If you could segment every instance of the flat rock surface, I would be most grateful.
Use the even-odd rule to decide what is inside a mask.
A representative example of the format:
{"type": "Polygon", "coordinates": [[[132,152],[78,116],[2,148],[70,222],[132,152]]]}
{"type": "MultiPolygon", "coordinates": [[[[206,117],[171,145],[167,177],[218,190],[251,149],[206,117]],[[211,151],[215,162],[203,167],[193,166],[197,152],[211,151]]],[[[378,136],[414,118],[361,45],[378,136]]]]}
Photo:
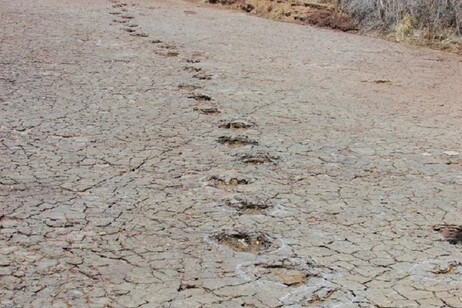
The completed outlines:
{"type": "Polygon", "coordinates": [[[462,307],[462,247],[460,241],[462,182],[462,58],[440,52],[407,47],[372,38],[262,19],[238,13],[177,0],[33,0],[0,1],[0,307],[462,307]]]}

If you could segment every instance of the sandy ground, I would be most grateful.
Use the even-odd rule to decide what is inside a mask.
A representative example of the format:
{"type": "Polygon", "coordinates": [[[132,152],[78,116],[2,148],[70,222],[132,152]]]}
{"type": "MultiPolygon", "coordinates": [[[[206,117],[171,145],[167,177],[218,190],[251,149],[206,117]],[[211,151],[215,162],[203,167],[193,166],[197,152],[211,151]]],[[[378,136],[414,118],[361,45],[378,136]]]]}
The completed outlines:
{"type": "Polygon", "coordinates": [[[410,49],[400,45],[361,36],[272,21],[176,0],[122,0],[118,1],[88,0],[0,0],[0,307],[462,307],[462,252],[458,229],[462,221],[462,58],[424,49],[410,49]]]}

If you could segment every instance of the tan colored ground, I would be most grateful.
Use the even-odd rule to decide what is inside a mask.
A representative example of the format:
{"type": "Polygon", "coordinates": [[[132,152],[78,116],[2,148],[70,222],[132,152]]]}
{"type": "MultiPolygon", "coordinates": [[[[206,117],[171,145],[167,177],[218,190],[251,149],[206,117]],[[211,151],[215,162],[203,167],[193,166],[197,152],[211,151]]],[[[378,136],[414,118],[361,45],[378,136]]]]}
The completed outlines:
{"type": "Polygon", "coordinates": [[[362,36],[258,18],[231,11],[218,10],[177,0],[130,0],[113,2],[102,0],[0,0],[0,307],[462,307],[462,256],[460,234],[462,215],[462,58],[431,50],[412,48],[362,36]]]}

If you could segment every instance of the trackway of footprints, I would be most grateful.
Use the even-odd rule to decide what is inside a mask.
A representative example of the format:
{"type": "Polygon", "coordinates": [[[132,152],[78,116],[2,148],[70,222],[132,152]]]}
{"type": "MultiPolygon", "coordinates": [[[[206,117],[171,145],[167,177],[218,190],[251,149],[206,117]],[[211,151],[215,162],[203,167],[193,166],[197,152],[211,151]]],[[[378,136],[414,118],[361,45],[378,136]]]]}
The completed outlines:
{"type": "MultiPolygon", "coordinates": [[[[335,275],[335,271],[329,268],[318,266],[311,261],[301,259],[294,254],[283,238],[261,232],[252,232],[241,230],[228,231],[224,230],[205,236],[204,240],[207,244],[215,246],[219,249],[228,249],[236,253],[245,253],[257,256],[253,262],[241,263],[236,266],[236,274],[245,281],[260,286],[273,283],[287,287],[287,292],[276,296],[279,302],[292,304],[301,302],[307,305],[319,304],[328,299],[334,294],[341,292],[344,298],[352,298],[356,296],[346,289],[329,281],[335,275]]],[[[217,206],[224,209],[224,213],[240,216],[245,215],[258,215],[267,219],[274,218],[283,206],[277,199],[277,195],[249,194],[237,193],[239,187],[243,185],[250,185],[258,180],[244,176],[228,176],[214,175],[206,179],[206,185],[223,191],[235,193],[231,198],[225,198],[217,206]]],[[[221,146],[231,148],[243,148],[246,152],[234,155],[235,163],[250,164],[265,168],[270,165],[276,165],[282,158],[261,149],[260,141],[245,134],[246,130],[258,128],[258,124],[248,118],[238,118],[218,120],[217,128],[226,132],[214,141],[221,146]]],[[[217,117],[222,115],[223,111],[212,96],[198,91],[203,87],[192,84],[182,83],[177,86],[193,102],[191,111],[207,117],[217,117]]],[[[126,32],[131,36],[145,39],[150,36],[137,25],[135,17],[127,11],[128,4],[112,0],[113,11],[109,13],[114,16],[113,21],[114,25],[120,25],[122,31],[126,32]]],[[[183,70],[191,75],[191,77],[201,82],[212,80],[213,76],[197,65],[201,62],[199,53],[192,57],[184,60],[183,70]]],[[[447,241],[453,244],[462,241],[462,231],[460,226],[442,226],[435,226],[434,230],[443,234],[447,241]]],[[[160,47],[154,54],[166,57],[178,57],[180,53],[175,45],[165,43],[157,39],[150,39],[150,43],[160,47]]]]}
{"type": "MultiPolygon", "coordinates": [[[[285,286],[286,292],[277,294],[278,302],[291,303],[303,302],[308,305],[322,302],[329,299],[334,293],[339,291],[339,287],[329,282],[329,276],[333,275],[331,270],[317,266],[313,262],[298,258],[288,246],[283,238],[261,232],[251,232],[244,230],[230,230],[224,226],[223,230],[208,235],[204,238],[205,242],[220,249],[228,249],[236,253],[244,253],[256,255],[255,261],[240,263],[236,266],[236,274],[243,280],[258,287],[274,284],[285,286]]],[[[281,159],[278,155],[272,155],[269,151],[255,150],[255,146],[261,146],[260,141],[245,134],[245,130],[258,128],[258,124],[248,119],[238,117],[233,119],[223,119],[218,122],[218,128],[229,132],[218,137],[214,142],[230,148],[245,148],[246,152],[234,155],[236,163],[250,164],[259,166],[276,165],[281,159]]],[[[218,206],[225,208],[230,215],[257,215],[270,219],[275,216],[282,206],[277,199],[277,195],[271,196],[260,194],[237,193],[231,198],[223,199],[218,206]]],[[[218,115],[222,112],[212,97],[206,94],[195,92],[198,87],[182,84],[178,88],[190,91],[188,98],[195,101],[194,110],[206,115],[218,115]]],[[[228,192],[235,192],[239,186],[250,185],[258,180],[248,176],[229,176],[213,175],[207,179],[207,185],[228,192]]],[[[188,66],[184,69],[194,74],[193,78],[197,78],[198,71],[209,78],[198,78],[204,80],[209,80],[211,76],[203,72],[201,68],[188,66]]]]}
{"type": "MultiPolygon", "coordinates": [[[[304,295],[303,300],[325,300],[338,289],[321,283],[318,287],[308,285],[308,278],[312,282],[316,279],[322,279],[321,271],[310,261],[306,261],[293,256],[292,252],[287,247],[283,239],[261,232],[250,232],[243,230],[227,231],[223,230],[206,236],[205,242],[211,245],[215,245],[222,249],[230,249],[236,253],[251,253],[259,257],[255,262],[239,264],[236,268],[236,273],[245,281],[249,283],[275,283],[286,286],[290,290],[283,296],[288,297],[304,295]],[[267,258],[265,254],[272,255],[277,254],[276,258],[267,258]],[[306,297],[309,290],[310,296],[306,297]]],[[[223,119],[218,121],[218,129],[229,132],[218,137],[215,142],[221,146],[232,148],[245,148],[246,152],[237,154],[233,157],[236,163],[251,164],[265,169],[265,165],[276,165],[282,158],[260,149],[255,149],[255,146],[261,146],[260,141],[245,134],[246,129],[255,129],[259,125],[250,119],[237,117],[232,119],[223,119]]],[[[258,215],[271,219],[280,210],[281,206],[276,196],[272,196],[260,194],[236,194],[229,198],[225,198],[218,206],[224,208],[229,215],[258,215]]],[[[220,116],[223,112],[218,104],[210,95],[198,91],[203,87],[197,85],[183,83],[178,86],[193,103],[191,111],[204,116],[220,116]]],[[[110,14],[114,16],[113,21],[115,25],[122,25],[121,29],[131,36],[142,38],[150,37],[136,23],[136,19],[133,15],[128,13],[127,4],[112,0],[114,10],[110,14]]],[[[215,175],[206,179],[208,186],[228,192],[235,192],[238,186],[254,184],[255,179],[243,176],[227,176],[215,175]]],[[[202,61],[199,54],[185,60],[184,71],[191,74],[191,78],[205,83],[214,77],[196,64],[202,61]]],[[[168,57],[177,57],[179,52],[174,44],[166,44],[156,39],[149,42],[160,46],[161,50],[154,51],[158,55],[168,57]]]]}
{"type": "MultiPolygon", "coordinates": [[[[116,0],[111,0],[113,10],[109,14],[114,16],[112,22],[116,25],[121,25],[121,30],[128,33],[130,36],[142,38],[149,38],[149,34],[144,31],[136,22],[135,16],[129,13],[128,8],[127,10],[128,4],[126,3],[120,2],[116,0]]],[[[167,57],[177,57],[179,53],[176,46],[172,44],[163,43],[161,40],[155,39],[151,39],[149,42],[152,44],[159,45],[161,49],[155,51],[155,54],[167,57]]]]}

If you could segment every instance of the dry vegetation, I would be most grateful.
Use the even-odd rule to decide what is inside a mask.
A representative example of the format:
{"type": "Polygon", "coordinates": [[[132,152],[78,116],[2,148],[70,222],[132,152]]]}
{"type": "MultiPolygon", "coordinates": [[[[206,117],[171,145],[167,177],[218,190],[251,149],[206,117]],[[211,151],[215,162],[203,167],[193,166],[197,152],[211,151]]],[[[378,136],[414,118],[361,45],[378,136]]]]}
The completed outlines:
{"type": "Polygon", "coordinates": [[[375,33],[393,40],[428,46],[462,53],[462,0],[205,0],[210,3],[225,5],[268,18],[317,25],[346,31],[357,30],[364,32],[375,33]]]}
{"type": "Polygon", "coordinates": [[[436,44],[444,48],[449,48],[453,45],[459,45],[462,34],[462,0],[340,0],[336,2],[340,10],[347,12],[364,30],[378,30],[389,35],[393,35],[396,40],[400,41],[411,40],[415,41],[419,40],[426,43],[436,44]]]}

